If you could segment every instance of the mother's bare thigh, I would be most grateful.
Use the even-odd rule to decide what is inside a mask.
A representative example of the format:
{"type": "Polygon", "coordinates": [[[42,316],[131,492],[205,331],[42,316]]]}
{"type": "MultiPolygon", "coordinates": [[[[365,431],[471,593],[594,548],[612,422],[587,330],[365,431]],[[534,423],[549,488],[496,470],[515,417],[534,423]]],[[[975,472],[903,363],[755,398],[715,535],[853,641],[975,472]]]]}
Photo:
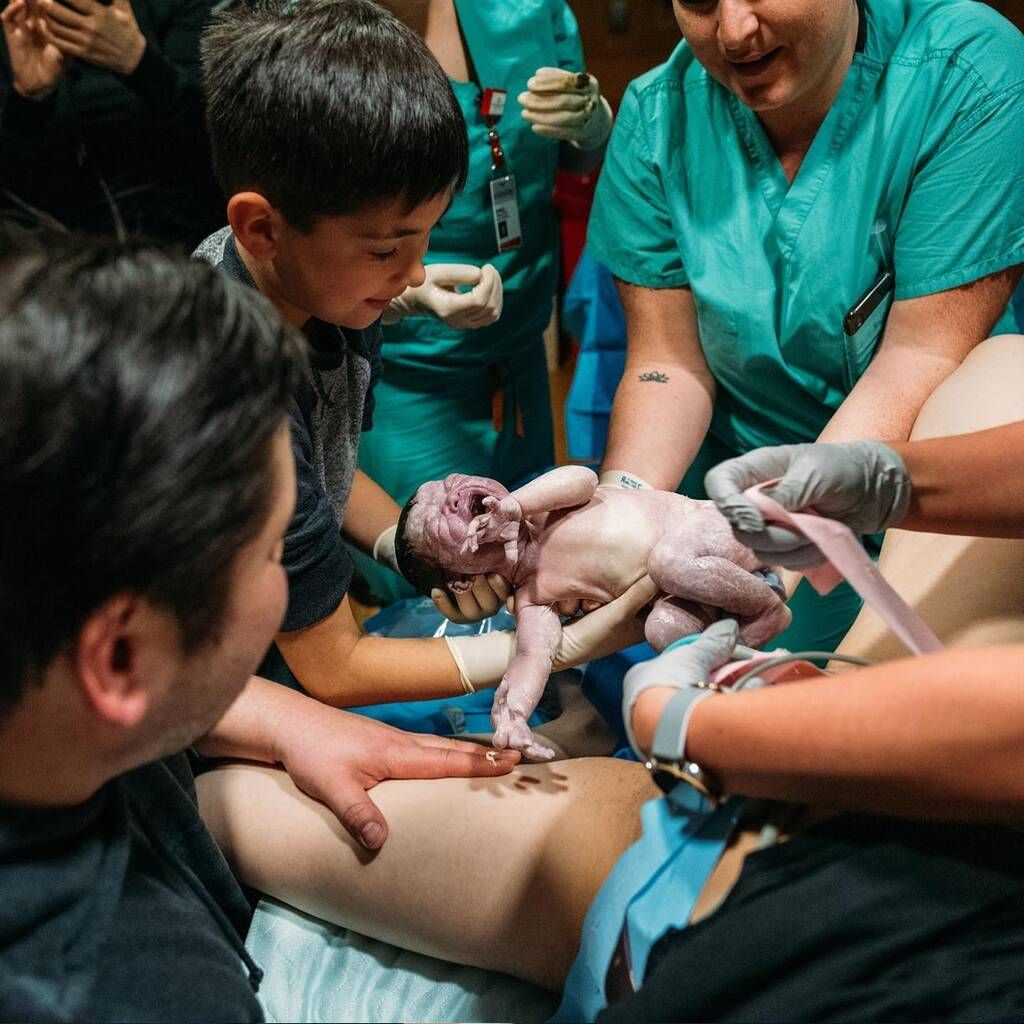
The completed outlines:
{"type": "Polygon", "coordinates": [[[371,793],[389,822],[390,835],[383,849],[373,858],[357,847],[326,808],[298,791],[283,770],[249,765],[226,765],[197,779],[202,814],[240,878],[253,887],[316,916],[409,949],[461,963],[507,972],[558,991],[577,950],[583,917],[618,856],[639,836],[639,807],[658,794],[642,765],[613,759],[595,758],[524,767],[503,779],[394,781],[378,785],[371,793]]]}
{"type": "MultiPolygon", "coordinates": [[[[880,571],[908,603],[917,610],[944,643],[953,646],[979,646],[998,641],[985,638],[984,623],[1024,617],[1024,541],[920,533],[892,529],[886,533],[879,560],[880,571]]],[[[923,406],[910,436],[914,440],[968,433],[1024,419],[1024,337],[1004,336],[987,340],[973,350],[961,366],[940,385],[923,406]]],[[[870,608],[864,607],[837,650],[879,661],[906,656],[906,649],[870,608]]]]}

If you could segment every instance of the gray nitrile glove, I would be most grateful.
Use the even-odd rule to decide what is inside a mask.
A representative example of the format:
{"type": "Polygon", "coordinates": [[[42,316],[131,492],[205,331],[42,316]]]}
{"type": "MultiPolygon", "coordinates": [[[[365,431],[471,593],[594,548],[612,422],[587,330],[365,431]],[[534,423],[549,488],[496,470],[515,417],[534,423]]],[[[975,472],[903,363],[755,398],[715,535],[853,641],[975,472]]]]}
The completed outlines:
{"type": "Polygon", "coordinates": [[[635,703],[642,692],[653,687],[669,687],[680,689],[707,683],[713,671],[732,660],[737,647],[739,628],[736,620],[722,619],[709,626],[696,641],[667,651],[652,659],[635,665],[626,672],[624,679],[622,713],[627,735],[633,749],[643,757],[643,752],[638,748],[632,729],[632,714],[635,703]]]}
{"type": "Polygon", "coordinates": [[[901,457],[883,442],[867,440],[844,444],[816,443],[762,448],[720,464],[708,472],[704,480],[707,493],[732,526],[735,536],[767,563],[797,570],[819,565],[825,560],[815,545],[782,526],[766,525],[762,514],[742,493],[746,488],[777,478],[780,483],[763,492],[791,512],[809,509],[846,525],[856,534],[876,533],[899,523],[908,511],[912,484],[901,457]]]}

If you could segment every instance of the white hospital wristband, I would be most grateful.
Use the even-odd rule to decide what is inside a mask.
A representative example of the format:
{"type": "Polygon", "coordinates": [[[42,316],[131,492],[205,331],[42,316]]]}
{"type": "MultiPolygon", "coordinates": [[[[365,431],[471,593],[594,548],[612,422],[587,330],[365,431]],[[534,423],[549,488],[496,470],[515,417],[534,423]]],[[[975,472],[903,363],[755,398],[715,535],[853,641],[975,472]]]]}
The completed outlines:
{"type": "Polygon", "coordinates": [[[473,636],[444,637],[459,672],[461,684],[467,694],[475,692],[477,688],[496,685],[504,675],[515,649],[515,634],[510,631],[496,631],[473,636]]]}
{"type": "Polygon", "coordinates": [[[598,486],[610,486],[633,490],[648,489],[654,489],[646,481],[631,473],[621,470],[608,470],[601,473],[598,480],[598,486]]]}

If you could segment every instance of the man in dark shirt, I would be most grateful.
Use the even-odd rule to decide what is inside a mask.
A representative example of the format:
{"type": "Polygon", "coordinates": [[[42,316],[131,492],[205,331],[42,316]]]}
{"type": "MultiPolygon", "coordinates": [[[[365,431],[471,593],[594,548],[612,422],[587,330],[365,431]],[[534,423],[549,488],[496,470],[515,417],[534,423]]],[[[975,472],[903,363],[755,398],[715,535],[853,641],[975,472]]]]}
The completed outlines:
{"type": "Polygon", "coordinates": [[[387,826],[365,792],[384,778],[504,774],[518,758],[440,739],[410,736],[250,676],[283,618],[288,589],[279,559],[296,492],[285,410],[305,368],[304,342],[258,293],[207,267],[141,248],[78,240],[45,247],[2,240],[0,290],[0,619],[0,1020],[258,1020],[259,970],[242,948],[250,909],[197,811],[191,770],[183,749],[281,764],[306,792],[328,804],[364,846],[380,847],[387,826]]]}

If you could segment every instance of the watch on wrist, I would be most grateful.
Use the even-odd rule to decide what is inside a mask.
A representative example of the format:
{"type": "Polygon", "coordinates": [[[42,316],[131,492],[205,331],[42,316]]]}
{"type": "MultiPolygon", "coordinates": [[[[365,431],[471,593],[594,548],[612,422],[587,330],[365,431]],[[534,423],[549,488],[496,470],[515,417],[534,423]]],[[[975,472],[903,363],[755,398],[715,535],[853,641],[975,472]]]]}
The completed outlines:
{"type": "Polygon", "coordinates": [[[711,774],[692,761],[663,761],[651,758],[645,762],[645,767],[651,772],[653,781],[665,794],[671,794],[682,784],[686,784],[714,809],[722,799],[719,785],[711,774]]]}

